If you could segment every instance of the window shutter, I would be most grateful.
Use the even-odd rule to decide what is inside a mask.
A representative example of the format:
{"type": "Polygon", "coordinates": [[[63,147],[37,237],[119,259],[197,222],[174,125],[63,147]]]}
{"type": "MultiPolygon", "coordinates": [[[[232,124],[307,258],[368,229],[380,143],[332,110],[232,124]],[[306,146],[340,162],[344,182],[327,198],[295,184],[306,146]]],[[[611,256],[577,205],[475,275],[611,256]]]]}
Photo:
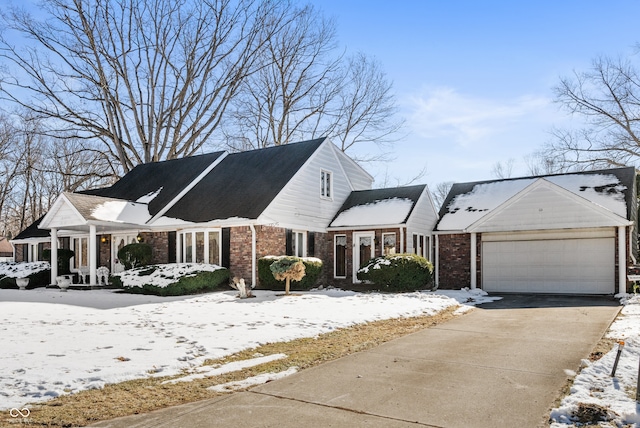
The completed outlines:
{"type": "Polygon", "coordinates": [[[177,231],[171,231],[169,232],[168,233],[168,250],[167,254],[168,258],[167,262],[170,263],[176,263],[177,259],[176,248],[177,231]]]}
{"type": "Polygon", "coordinates": [[[223,267],[230,269],[230,228],[222,228],[221,245],[222,243],[222,255],[221,259],[223,267]]]}
{"type": "Polygon", "coordinates": [[[290,229],[286,229],[285,231],[286,247],[285,251],[285,255],[289,256],[293,255],[293,243],[292,241],[293,237],[292,230],[290,229]]]}
{"type": "Polygon", "coordinates": [[[313,232],[308,232],[308,236],[307,239],[308,243],[307,254],[310,258],[315,256],[315,233],[313,232]]]}

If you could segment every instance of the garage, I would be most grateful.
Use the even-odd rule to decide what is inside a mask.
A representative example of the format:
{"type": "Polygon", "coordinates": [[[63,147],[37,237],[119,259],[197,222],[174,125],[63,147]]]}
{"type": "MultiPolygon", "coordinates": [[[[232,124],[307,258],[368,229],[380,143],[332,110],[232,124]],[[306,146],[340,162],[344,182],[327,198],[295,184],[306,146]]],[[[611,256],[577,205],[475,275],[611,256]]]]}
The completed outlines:
{"type": "Polygon", "coordinates": [[[587,234],[571,233],[560,235],[548,235],[531,233],[525,234],[514,234],[510,236],[485,234],[482,238],[481,268],[483,289],[489,292],[562,293],[571,294],[610,294],[615,292],[615,230],[587,234]]]}

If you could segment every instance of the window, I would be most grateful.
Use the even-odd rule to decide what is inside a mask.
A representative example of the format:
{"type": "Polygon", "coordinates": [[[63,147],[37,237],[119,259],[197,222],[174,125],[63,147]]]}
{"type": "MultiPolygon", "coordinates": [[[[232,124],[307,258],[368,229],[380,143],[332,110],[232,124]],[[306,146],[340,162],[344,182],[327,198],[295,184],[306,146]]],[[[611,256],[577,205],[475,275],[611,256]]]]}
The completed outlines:
{"type": "Polygon", "coordinates": [[[306,238],[306,232],[298,231],[292,231],[291,238],[292,239],[291,246],[293,256],[302,257],[306,257],[306,248],[305,244],[306,238]]]}
{"type": "Polygon", "coordinates": [[[88,267],[88,238],[74,238],[74,268],[79,269],[84,267],[88,267]]]}
{"type": "Polygon", "coordinates": [[[321,170],[321,196],[328,199],[332,198],[332,178],[331,180],[332,173],[325,170],[321,170]]]}
{"type": "Polygon", "coordinates": [[[204,263],[220,265],[221,243],[219,230],[199,230],[197,231],[186,231],[180,232],[178,237],[179,253],[179,262],[188,263],[204,263]]]}
{"type": "Polygon", "coordinates": [[[384,233],[382,234],[383,246],[383,255],[387,255],[396,254],[396,234],[394,233],[384,233]]]}
{"type": "Polygon", "coordinates": [[[347,267],[346,260],[347,260],[346,253],[347,243],[347,239],[346,235],[336,235],[334,238],[334,277],[339,278],[346,278],[347,267]]]}
{"type": "Polygon", "coordinates": [[[429,253],[430,241],[430,237],[426,237],[421,234],[413,234],[413,252],[418,255],[422,256],[428,259],[430,255],[429,253]]]}

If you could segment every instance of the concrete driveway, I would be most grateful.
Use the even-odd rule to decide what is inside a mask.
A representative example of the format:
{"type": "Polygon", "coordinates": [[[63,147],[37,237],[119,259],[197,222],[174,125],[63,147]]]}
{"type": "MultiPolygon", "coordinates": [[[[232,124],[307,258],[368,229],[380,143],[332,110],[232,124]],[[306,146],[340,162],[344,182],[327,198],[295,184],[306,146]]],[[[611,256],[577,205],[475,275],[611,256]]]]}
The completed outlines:
{"type": "Polygon", "coordinates": [[[506,295],[503,300],[483,305],[464,315],[448,322],[387,343],[376,348],[308,369],[289,377],[224,397],[100,423],[94,426],[118,428],[123,427],[350,427],[530,427],[547,426],[548,411],[568,378],[578,369],[581,359],[586,358],[619,312],[618,302],[612,298],[571,296],[526,296],[506,295]]]}

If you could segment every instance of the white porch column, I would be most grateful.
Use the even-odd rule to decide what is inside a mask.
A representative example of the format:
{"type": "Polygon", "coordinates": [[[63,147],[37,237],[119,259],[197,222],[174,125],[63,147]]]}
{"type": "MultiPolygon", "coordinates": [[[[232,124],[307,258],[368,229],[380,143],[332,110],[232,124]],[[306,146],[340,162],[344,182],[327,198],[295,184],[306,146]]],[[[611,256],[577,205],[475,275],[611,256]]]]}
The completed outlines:
{"type": "Polygon", "coordinates": [[[470,268],[471,274],[470,289],[477,289],[477,234],[473,232],[471,234],[471,242],[470,255],[471,259],[470,268]]]}
{"type": "Polygon", "coordinates": [[[97,285],[96,277],[97,275],[97,253],[96,249],[97,245],[96,230],[96,225],[90,225],[89,246],[89,273],[90,277],[89,281],[89,285],[97,285]]]}
{"type": "Polygon", "coordinates": [[[624,226],[619,226],[618,229],[618,293],[626,293],[627,271],[627,259],[625,237],[626,235],[624,226]]]}
{"type": "Polygon", "coordinates": [[[400,248],[399,253],[404,253],[406,252],[404,244],[404,230],[405,230],[402,226],[399,228],[400,240],[400,248]]]}
{"type": "Polygon", "coordinates": [[[435,275],[435,285],[439,287],[439,235],[435,234],[435,255],[434,259],[435,275]]]}
{"type": "Polygon", "coordinates": [[[56,228],[52,228],[50,233],[51,237],[51,247],[50,251],[51,261],[51,285],[57,285],[58,267],[58,253],[57,230],[56,228]]]}

